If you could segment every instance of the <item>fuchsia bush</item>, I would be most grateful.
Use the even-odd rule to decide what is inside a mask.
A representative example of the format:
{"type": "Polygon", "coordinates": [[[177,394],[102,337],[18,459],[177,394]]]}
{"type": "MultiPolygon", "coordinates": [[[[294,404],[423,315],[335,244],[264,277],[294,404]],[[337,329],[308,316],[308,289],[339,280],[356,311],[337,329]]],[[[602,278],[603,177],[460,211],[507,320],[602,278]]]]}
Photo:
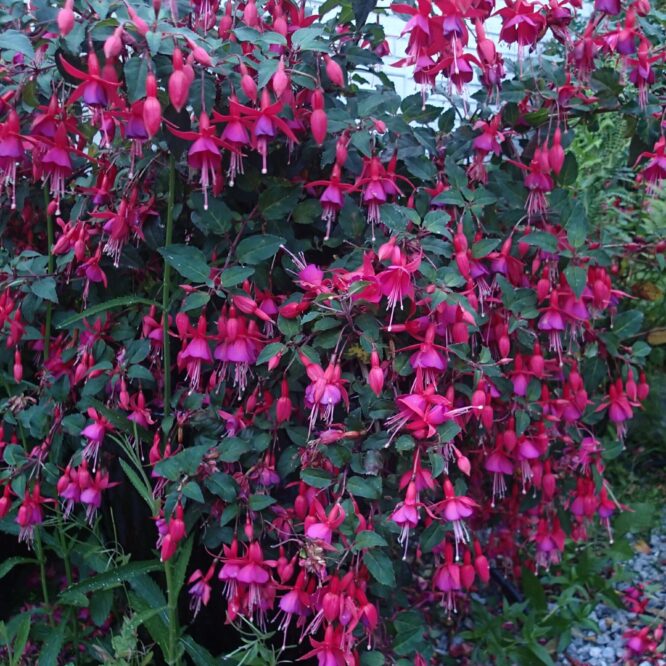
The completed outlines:
{"type": "Polygon", "coordinates": [[[374,3],[325,2],[317,17],[291,1],[109,3],[68,1],[58,8],[39,1],[4,4],[0,37],[1,323],[2,410],[0,527],[33,550],[35,559],[7,561],[2,571],[41,564],[44,600],[22,645],[28,653],[93,659],[89,646],[119,623],[123,601],[97,597],[127,581],[145,581],[128,602],[167,663],[207,663],[206,650],[181,631],[177,593],[186,586],[194,614],[207,614],[212,598],[225,599],[226,614],[215,622],[278,631],[278,644],[302,642],[301,659],[322,665],[438,662],[428,628],[464,615],[472,592],[489,584],[491,569],[519,585],[523,572],[557,567],[567,540],[583,541],[596,523],[609,530],[622,506],[604,477],[604,462],[620,454],[628,423],[650,391],[641,367],[650,348],[638,338],[642,317],[613,282],[619,256],[652,260],[665,250],[660,239],[638,239],[625,246],[611,243],[605,229],[591,227],[576,189],[576,159],[567,149],[579,125],[593,127],[596,115],[613,111],[635,119],[632,164],[647,207],[666,173],[663,113],[663,26],[645,1],[597,1],[583,19],[579,2],[428,2],[379,8],[406,18],[407,52],[397,66],[410,68],[423,93],[400,100],[379,66],[388,49],[381,23],[366,23],[374,3]],[[111,547],[133,554],[131,542],[118,542],[116,519],[149,537],[160,559],[109,563],[84,554],[111,547]],[[433,87],[464,95],[441,106],[428,103],[433,87]],[[33,629],[46,615],[62,627],[49,639],[33,629]],[[127,514],[120,499],[136,496],[150,512],[127,514]],[[519,53],[514,75],[499,50],[515,44],[519,53]],[[501,18],[500,44],[485,29],[491,15],[501,18]],[[370,75],[383,83],[370,91],[370,75]]]}

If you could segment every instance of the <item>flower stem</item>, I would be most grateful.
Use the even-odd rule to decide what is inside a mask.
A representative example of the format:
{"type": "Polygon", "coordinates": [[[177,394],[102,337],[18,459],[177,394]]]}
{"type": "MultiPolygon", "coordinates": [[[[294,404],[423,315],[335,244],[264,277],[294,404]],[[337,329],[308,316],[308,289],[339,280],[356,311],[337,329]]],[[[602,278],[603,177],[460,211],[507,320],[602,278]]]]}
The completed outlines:
{"type": "Polygon", "coordinates": [[[43,544],[41,538],[40,526],[34,526],[34,538],[35,550],[40,570],[40,577],[43,600],[48,612],[49,624],[53,627],[53,621],[52,610],[50,607],[50,603],[47,580],[43,544]]]}
{"type": "Polygon", "coordinates": [[[164,566],[167,588],[168,626],[168,640],[166,661],[169,666],[174,666],[177,662],[176,648],[179,632],[179,623],[177,609],[177,590],[174,589],[173,568],[171,560],[165,560],[164,566]]]}
{"type": "MultiPolygon", "coordinates": [[[[48,274],[53,275],[55,268],[55,263],[52,251],[54,243],[54,234],[53,217],[48,211],[49,201],[48,190],[44,187],[44,197],[47,228],[47,242],[48,264],[48,274]]],[[[49,356],[51,333],[52,309],[54,304],[50,301],[47,301],[46,308],[44,344],[44,360],[47,360],[49,356]]]]}
{"type": "MultiPolygon", "coordinates": [[[[169,417],[171,396],[171,365],[169,331],[170,271],[171,267],[165,259],[163,271],[162,300],[163,346],[164,375],[163,380],[163,390],[164,418],[169,417]]],[[[173,233],[173,221],[175,190],[175,158],[170,154],[169,162],[167,213],[165,239],[165,247],[172,245],[173,233]]]]}
{"type": "MultiPolygon", "coordinates": [[[[59,504],[56,503],[57,534],[60,546],[67,584],[70,587],[73,583],[72,570],[70,556],[70,551],[67,545],[67,539],[64,528],[62,513],[59,504]]],[[[79,644],[78,633],[78,620],[76,610],[70,607],[67,611],[67,621],[72,621],[72,632],[73,644],[76,648],[79,644]]],[[[79,663],[79,653],[77,648],[74,657],[76,665],[79,663]]]]}

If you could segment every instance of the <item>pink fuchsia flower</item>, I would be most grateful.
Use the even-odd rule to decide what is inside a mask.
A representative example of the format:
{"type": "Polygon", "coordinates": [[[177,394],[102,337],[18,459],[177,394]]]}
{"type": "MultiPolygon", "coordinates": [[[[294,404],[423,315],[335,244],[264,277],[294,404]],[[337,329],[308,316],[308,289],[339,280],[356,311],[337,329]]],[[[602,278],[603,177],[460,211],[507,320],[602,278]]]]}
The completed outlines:
{"type": "Polygon", "coordinates": [[[506,490],[505,475],[510,476],[513,474],[513,464],[510,459],[502,449],[502,445],[498,444],[494,451],[487,457],[484,463],[484,468],[493,474],[493,490],[491,507],[495,508],[496,498],[503,499],[506,494],[506,490]]]}
{"type": "Polygon", "coordinates": [[[11,208],[13,211],[16,207],[16,176],[17,166],[23,157],[25,151],[24,150],[20,133],[19,117],[14,109],[10,109],[6,121],[0,124],[0,181],[5,188],[11,193],[11,208]]]}
{"type": "Polygon", "coordinates": [[[315,499],[312,504],[312,510],[314,515],[307,516],[305,520],[305,535],[309,538],[324,542],[330,545],[335,530],[344,522],[346,515],[344,510],[340,504],[336,503],[327,514],[324,508],[319,501],[315,499]]]}
{"type": "Polygon", "coordinates": [[[96,468],[99,454],[99,450],[107,432],[113,431],[113,427],[109,421],[98,413],[94,408],[90,407],[87,411],[88,416],[93,422],[85,427],[81,432],[81,436],[86,438],[87,442],[83,452],[83,456],[86,461],[92,460],[93,464],[93,473],[96,468]]]}
{"type": "Polygon", "coordinates": [[[86,505],[86,516],[89,524],[93,523],[97,511],[101,505],[103,491],[111,487],[118,485],[118,482],[111,483],[109,480],[109,474],[105,471],[97,470],[94,477],[87,475],[87,483],[83,485],[81,475],[79,475],[79,480],[81,487],[80,502],[86,505]]]}
{"type": "Polygon", "coordinates": [[[404,501],[398,504],[389,518],[400,527],[401,531],[398,542],[404,546],[403,560],[406,556],[408,546],[410,529],[415,529],[418,525],[419,521],[418,500],[418,493],[416,485],[414,481],[410,481],[407,490],[404,501]]]}
{"type": "Polygon", "coordinates": [[[186,132],[170,127],[170,131],[177,136],[193,142],[188,152],[188,164],[192,169],[200,171],[200,183],[204,197],[204,210],[208,210],[208,189],[212,186],[215,193],[222,185],[221,178],[221,159],[220,147],[225,147],[232,151],[232,160],[236,158],[238,150],[216,136],[215,128],[211,124],[207,113],[201,112],[199,119],[199,132],[186,132]]]}
{"type": "Polygon", "coordinates": [[[415,255],[410,261],[402,252],[398,246],[394,244],[390,257],[390,266],[377,275],[382,294],[387,297],[390,314],[388,331],[391,332],[395,309],[398,303],[403,310],[403,301],[408,298],[413,301],[414,295],[413,275],[419,270],[421,262],[421,255],[415,255]]]}
{"type": "Polygon", "coordinates": [[[195,330],[191,325],[186,314],[181,312],[176,317],[176,322],[179,334],[184,346],[182,350],[178,355],[178,363],[180,367],[185,367],[192,391],[198,390],[200,385],[202,364],[211,363],[213,359],[208,342],[206,331],[207,321],[204,315],[200,316],[195,330]],[[190,342],[185,344],[187,338],[191,338],[190,342]]]}
{"type": "Polygon", "coordinates": [[[349,408],[348,394],[344,386],[346,380],[341,379],[341,368],[333,355],[325,371],[320,365],[309,360],[305,354],[300,353],[301,360],[306,369],[307,375],[311,382],[305,390],[305,403],[311,410],[309,421],[309,431],[311,432],[318,418],[322,417],[329,426],[332,422],[336,405],[342,402],[349,408]]]}
{"type": "Polygon", "coordinates": [[[456,496],[453,486],[448,478],[444,479],[443,487],[445,498],[435,505],[441,516],[452,523],[454,533],[456,553],[456,561],[459,560],[459,543],[468,543],[470,539],[464,520],[472,516],[479,505],[473,500],[466,496],[456,496]]]}
{"type": "Polygon", "coordinates": [[[564,549],[566,536],[560,525],[558,517],[553,517],[551,527],[545,519],[540,519],[537,530],[533,538],[536,544],[536,565],[548,569],[551,564],[559,564],[564,549]]]}
{"type": "Polygon", "coordinates": [[[202,605],[207,606],[210,599],[212,589],[210,581],[214,574],[215,570],[215,563],[213,563],[204,575],[200,569],[195,570],[188,580],[190,599],[190,608],[195,619],[201,609],[202,605]]]}
{"type": "Polygon", "coordinates": [[[325,180],[313,181],[307,184],[308,187],[325,187],[325,188],[319,199],[322,207],[322,220],[326,222],[326,231],[324,239],[326,242],[330,237],[331,225],[336,220],[338,215],[344,204],[345,193],[353,189],[352,185],[341,182],[341,169],[337,162],[334,166],[329,180],[325,180]]]}
{"type": "Polygon", "coordinates": [[[462,590],[461,571],[461,566],[457,564],[458,556],[456,551],[455,562],[453,556],[453,549],[448,541],[444,546],[445,558],[444,563],[439,566],[434,575],[433,582],[435,588],[444,593],[445,605],[449,614],[452,612],[457,612],[456,605],[456,596],[462,590]]]}
{"type": "Polygon", "coordinates": [[[24,542],[31,547],[34,537],[34,528],[43,523],[43,506],[48,500],[41,496],[40,484],[36,483],[31,491],[26,488],[23,500],[19,507],[15,521],[19,526],[19,542],[24,542]]]}

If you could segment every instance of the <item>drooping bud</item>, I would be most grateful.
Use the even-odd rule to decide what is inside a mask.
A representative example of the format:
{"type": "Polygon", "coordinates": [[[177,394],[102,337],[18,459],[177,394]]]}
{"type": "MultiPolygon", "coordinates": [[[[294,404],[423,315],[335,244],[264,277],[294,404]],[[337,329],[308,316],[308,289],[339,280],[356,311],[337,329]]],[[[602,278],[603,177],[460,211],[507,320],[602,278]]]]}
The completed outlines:
{"type": "Polygon", "coordinates": [[[559,175],[563,166],[565,158],[565,153],[561,145],[561,132],[558,126],[554,133],[553,140],[553,144],[548,151],[548,161],[553,171],[556,175],[559,175]]]}
{"type": "Polygon", "coordinates": [[[157,85],[155,77],[152,73],[148,73],[146,80],[146,97],[143,108],[143,119],[145,127],[148,133],[149,137],[153,137],[159,131],[162,120],[161,106],[157,97],[157,85]]]}
{"type": "Polygon", "coordinates": [[[184,68],[183,60],[181,50],[175,47],[172,57],[173,70],[168,82],[168,90],[170,102],[179,113],[186,104],[189,97],[189,90],[191,82],[184,68]]]}
{"type": "Polygon", "coordinates": [[[380,396],[383,390],[384,382],[384,372],[380,364],[379,357],[376,351],[373,350],[371,354],[371,368],[368,375],[368,383],[371,389],[378,398],[380,396]]]}
{"type": "Polygon", "coordinates": [[[328,55],[324,56],[326,67],[326,73],[331,82],[338,87],[344,87],[344,74],[340,65],[328,55]]]}
{"type": "Polygon", "coordinates": [[[280,98],[290,86],[290,80],[285,70],[284,60],[281,58],[276,71],[271,80],[273,89],[277,97],[280,98]]]}
{"type": "Polygon", "coordinates": [[[65,4],[63,8],[59,10],[57,17],[57,22],[61,37],[65,37],[70,33],[74,26],[75,20],[73,9],[74,4],[73,0],[65,0],[65,4]]]}

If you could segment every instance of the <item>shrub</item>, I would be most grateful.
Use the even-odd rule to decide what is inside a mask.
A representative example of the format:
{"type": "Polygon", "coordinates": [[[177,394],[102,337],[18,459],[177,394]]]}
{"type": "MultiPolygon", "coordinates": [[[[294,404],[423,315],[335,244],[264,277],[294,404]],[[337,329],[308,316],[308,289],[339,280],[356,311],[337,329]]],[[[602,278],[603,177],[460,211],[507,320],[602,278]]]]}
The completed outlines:
{"type": "MultiPolygon", "coordinates": [[[[596,521],[612,532],[612,518],[622,507],[604,476],[605,462],[621,454],[627,423],[650,391],[641,369],[650,348],[639,337],[643,317],[612,284],[618,260],[664,255],[658,236],[614,244],[576,189],[577,161],[569,146],[579,130],[594,132],[598,116],[618,113],[635,131],[630,187],[649,195],[660,186],[665,167],[660,73],[663,27],[643,0],[628,5],[598,0],[585,27],[573,32],[574,3],[509,3],[499,10],[502,42],[518,45],[519,61],[511,78],[485,27],[493,2],[396,5],[380,11],[407,17],[408,48],[402,66],[410,67],[423,92],[401,100],[380,68],[388,49],[381,23],[366,23],[374,3],[326,2],[317,18],[291,2],[85,3],[68,0],[58,9],[40,1],[3,5],[0,176],[3,184],[0,319],[3,388],[0,527],[24,545],[8,547],[0,573],[17,575],[12,619],[0,627],[9,663],[105,660],[114,663],[215,663],[210,653],[224,650],[241,663],[273,663],[287,643],[295,656],[321,664],[437,663],[440,622],[455,623],[492,575],[504,585],[538,585],[537,574],[560,563],[567,538],[582,542],[596,521]],[[554,57],[527,59],[547,34],[557,39],[554,57]],[[179,602],[186,587],[196,619],[188,633],[179,602]],[[22,593],[34,570],[41,582],[41,598],[22,593]],[[448,104],[429,103],[428,93],[441,80],[448,104]],[[471,85],[476,67],[481,85],[466,100],[453,96],[471,85]]],[[[519,648],[523,659],[551,662],[538,631],[519,648]]]]}

